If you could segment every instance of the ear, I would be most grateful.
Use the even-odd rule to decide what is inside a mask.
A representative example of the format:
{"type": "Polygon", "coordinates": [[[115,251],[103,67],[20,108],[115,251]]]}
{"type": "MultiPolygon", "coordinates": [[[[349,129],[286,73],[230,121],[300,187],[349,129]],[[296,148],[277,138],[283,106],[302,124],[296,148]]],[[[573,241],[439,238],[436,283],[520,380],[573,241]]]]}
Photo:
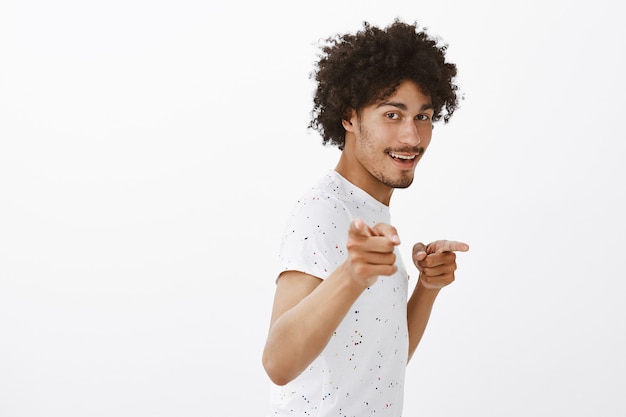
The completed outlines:
{"type": "Polygon", "coordinates": [[[352,109],[349,109],[345,116],[342,120],[342,125],[347,132],[353,132],[355,129],[356,116],[356,112],[352,109]]]}

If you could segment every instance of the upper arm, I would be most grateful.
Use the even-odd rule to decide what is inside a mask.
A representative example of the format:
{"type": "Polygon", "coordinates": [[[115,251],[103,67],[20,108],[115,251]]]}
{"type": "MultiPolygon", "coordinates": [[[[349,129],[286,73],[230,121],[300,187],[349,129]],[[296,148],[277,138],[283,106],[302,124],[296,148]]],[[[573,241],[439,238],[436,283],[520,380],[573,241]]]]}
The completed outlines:
{"type": "Polygon", "coordinates": [[[271,319],[271,324],[284,313],[295,306],[317,288],[322,281],[322,279],[303,272],[290,270],[282,272],[277,280],[271,319]]]}

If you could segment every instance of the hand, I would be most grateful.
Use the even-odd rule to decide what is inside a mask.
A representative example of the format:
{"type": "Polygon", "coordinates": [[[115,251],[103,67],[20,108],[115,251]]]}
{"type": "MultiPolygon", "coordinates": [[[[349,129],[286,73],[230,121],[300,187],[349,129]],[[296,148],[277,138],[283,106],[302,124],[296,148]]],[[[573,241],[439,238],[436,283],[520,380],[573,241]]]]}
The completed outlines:
{"type": "Polygon", "coordinates": [[[455,277],[454,273],[456,269],[456,254],[453,252],[465,252],[469,250],[469,246],[465,243],[454,241],[440,240],[431,243],[426,246],[422,242],[414,244],[412,255],[414,263],[420,272],[419,280],[422,286],[428,289],[440,289],[448,285],[454,281],[455,277]]]}
{"type": "Polygon", "coordinates": [[[389,225],[380,223],[370,229],[362,220],[357,218],[350,225],[347,244],[348,258],[346,262],[346,267],[349,275],[354,282],[363,287],[369,287],[375,283],[379,275],[391,275],[396,272],[397,268],[395,264],[396,258],[394,251],[394,246],[399,245],[400,241],[395,228],[389,225]]]}

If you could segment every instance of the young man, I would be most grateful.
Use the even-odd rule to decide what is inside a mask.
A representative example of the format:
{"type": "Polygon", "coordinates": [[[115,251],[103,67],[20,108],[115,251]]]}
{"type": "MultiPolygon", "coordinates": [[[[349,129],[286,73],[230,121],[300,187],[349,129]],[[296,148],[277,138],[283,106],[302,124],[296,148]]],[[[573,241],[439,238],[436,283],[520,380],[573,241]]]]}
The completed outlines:
{"type": "Polygon", "coordinates": [[[413,182],[415,168],[431,141],[433,122],[443,119],[446,123],[457,107],[456,66],[445,61],[445,48],[417,27],[397,21],[382,30],[365,23],[361,31],[328,39],[315,71],[317,85],[311,126],[321,134],[324,143],[336,145],[342,152],[335,170],[328,172],[321,181],[298,201],[287,223],[280,252],[281,270],[278,275],[270,328],[263,356],[263,364],[273,384],[271,416],[363,417],[402,416],[405,367],[424,333],[434,301],[440,289],[454,281],[455,251],[468,251],[468,244],[452,241],[437,241],[429,244],[415,243],[412,253],[413,262],[420,272],[409,299],[409,277],[398,252],[400,239],[390,220],[389,205],[394,188],[406,188],[413,182]]]}

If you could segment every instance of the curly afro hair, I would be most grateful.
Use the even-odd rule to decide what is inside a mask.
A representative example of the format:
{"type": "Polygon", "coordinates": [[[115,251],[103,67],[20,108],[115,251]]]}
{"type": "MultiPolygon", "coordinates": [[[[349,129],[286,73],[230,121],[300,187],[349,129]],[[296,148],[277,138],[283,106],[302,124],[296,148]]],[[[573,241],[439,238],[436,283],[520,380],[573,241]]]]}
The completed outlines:
{"type": "Polygon", "coordinates": [[[345,139],[345,132],[341,120],[347,118],[352,109],[357,111],[377,101],[391,96],[402,81],[413,81],[431,98],[434,110],[433,122],[442,119],[447,123],[458,106],[457,87],[453,81],[457,73],[456,65],[445,61],[446,45],[441,45],[438,41],[427,34],[425,29],[420,30],[417,24],[406,24],[396,19],[393,23],[384,29],[371,26],[368,22],[363,22],[363,29],[354,34],[337,35],[329,38],[322,44],[319,59],[311,76],[318,83],[313,102],[312,118],[309,127],[321,133],[324,145],[334,145],[343,150],[345,139]]]}

